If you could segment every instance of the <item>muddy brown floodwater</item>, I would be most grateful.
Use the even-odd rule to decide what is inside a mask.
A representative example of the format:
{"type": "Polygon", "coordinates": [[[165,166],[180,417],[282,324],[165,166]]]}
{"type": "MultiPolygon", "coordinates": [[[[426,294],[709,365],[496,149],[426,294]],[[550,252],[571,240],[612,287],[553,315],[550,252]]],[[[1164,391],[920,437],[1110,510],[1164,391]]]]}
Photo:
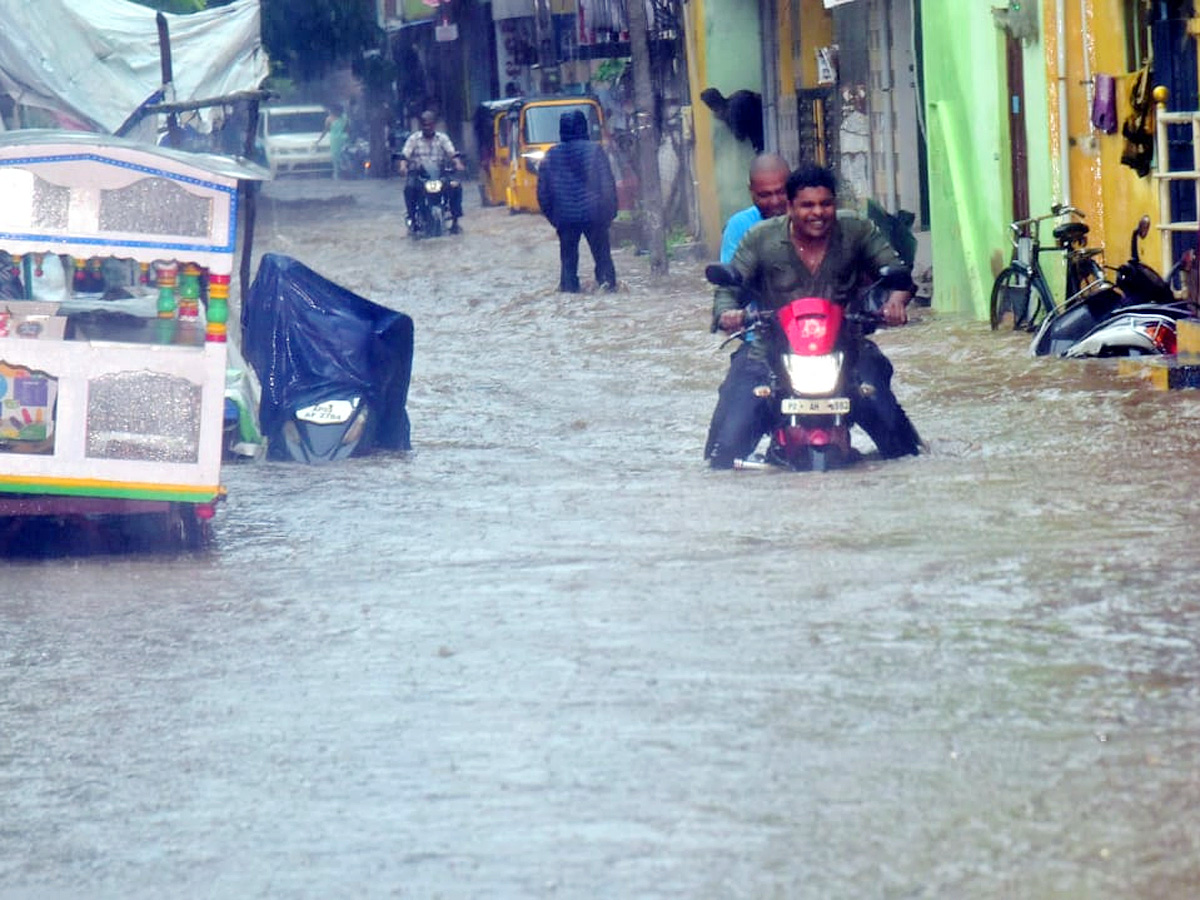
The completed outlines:
{"type": "Polygon", "coordinates": [[[291,254],[341,284],[414,317],[413,455],[382,454],[321,468],[262,463],[227,466],[215,549],[202,556],[120,556],[5,561],[0,599],[0,898],[327,897],[496,898],[1172,898],[1193,896],[1200,881],[1200,612],[1197,554],[1200,393],[1159,393],[1120,378],[1109,364],[1028,359],[1023,338],[929,311],[878,339],[897,366],[896,391],[931,448],[925,456],[819,475],[706,471],[699,454],[726,357],[707,330],[709,298],[698,262],[677,262],[663,285],[627,247],[617,252],[618,294],[557,295],[557,247],[544,220],[470,207],[463,236],[413,245],[401,237],[399,183],[295,181],[266,188],[256,249],[291,254]]]}

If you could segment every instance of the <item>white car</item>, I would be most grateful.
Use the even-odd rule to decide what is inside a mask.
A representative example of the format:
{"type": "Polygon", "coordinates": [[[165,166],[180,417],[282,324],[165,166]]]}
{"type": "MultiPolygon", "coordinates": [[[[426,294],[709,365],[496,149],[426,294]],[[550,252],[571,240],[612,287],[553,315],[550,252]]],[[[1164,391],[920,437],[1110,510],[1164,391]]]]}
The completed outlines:
{"type": "Polygon", "coordinates": [[[325,125],[328,112],[320,105],[268,106],[259,112],[258,143],[273,178],[285,174],[301,174],[312,173],[331,174],[333,166],[330,139],[328,133],[317,143],[325,125]]]}

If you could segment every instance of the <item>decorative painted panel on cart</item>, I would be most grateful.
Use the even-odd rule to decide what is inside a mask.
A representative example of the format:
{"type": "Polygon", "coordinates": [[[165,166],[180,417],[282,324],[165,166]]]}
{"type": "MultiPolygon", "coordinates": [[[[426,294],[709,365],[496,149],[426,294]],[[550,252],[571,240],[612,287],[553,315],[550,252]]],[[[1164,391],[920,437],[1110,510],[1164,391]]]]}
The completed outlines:
{"type": "Polygon", "coordinates": [[[49,373],[0,361],[0,452],[17,453],[54,453],[54,412],[59,380],[49,373]]]}

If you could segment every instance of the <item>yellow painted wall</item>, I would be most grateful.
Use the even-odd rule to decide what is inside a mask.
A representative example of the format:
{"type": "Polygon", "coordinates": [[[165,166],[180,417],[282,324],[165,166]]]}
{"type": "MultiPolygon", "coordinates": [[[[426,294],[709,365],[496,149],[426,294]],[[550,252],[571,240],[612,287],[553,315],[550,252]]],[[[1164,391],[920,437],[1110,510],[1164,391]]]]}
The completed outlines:
{"type": "Polygon", "coordinates": [[[816,48],[832,44],[833,16],[823,7],[823,0],[779,0],[777,7],[777,17],[776,26],[781,54],[778,66],[780,84],[776,86],[781,98],[790,97],[798,89],[817,87],[816,48]],[[799,44],[798,52],[792,52],[799,44]]]}
{"type": "Polygon", "coordinates": [[[833,21],[831,13],[824,7],[823,0],[782,0],[786,3],[800,3],[801,39],[799,82],[788,82],[789,91],[793,89],[793,85],[800,88],[813,88],[818,87],[816,53],[817,48],[833,44],[833,21]]]}
{"type": "Polygon", "coordinates": [[[690,99],[692,114],[693,158],[692,162],[702,237],[714,257],[718,254],[722,227],[719,199],[715,187],[715,157],[713,139],[714,118],[710,110],[699,97],[706,83],[707,65],[706,17],[705,0],[692,0],[683,7],[690,99]]]}
{"type": "MultiPolygon", "coordinates": [[[[1061,184],[1058,92],[1065,83],[1070,176],[1070,197],[1073,205],[1086,212],[1091,246],[1104,246],[1106,264],[1115,266],[1127,259],[1130,234],[1142,214],[1150,214],[1153,221],[1158,222],[1156,190],[1152,177],[1139,178],[1134,170],[1119,163],[1124,143],[1119,130],[1110,136],[1092,128],[1088,80],[1102,72],[1117,77],[1118,112],[1121,122],[1129,111],[1128,96],[1133,73],[1127,71],[1122,0],[1073,0],[1064,4],[1063,42],[1067,59],[1066,78],[1061,82],[1058,64],[1059,33],[1055,3],[1043,3],[1043,35],[1049,92],[1047,104],[1050,121],[1051,158],[1057,183],[1061,184]]],[[[1159,234],[1154,230],[1143,244],[1143,257],[1153,262],[1160,258],[1159,234]]]]}

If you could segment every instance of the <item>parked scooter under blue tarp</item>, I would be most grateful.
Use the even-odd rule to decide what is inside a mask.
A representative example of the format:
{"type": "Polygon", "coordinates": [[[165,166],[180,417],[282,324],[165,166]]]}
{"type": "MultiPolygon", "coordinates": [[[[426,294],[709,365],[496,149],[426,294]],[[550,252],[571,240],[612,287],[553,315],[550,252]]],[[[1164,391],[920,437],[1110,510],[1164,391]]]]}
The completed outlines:
{"type": "Polygon", "coordinates": [[[267,441],[267,459],[321,463],[370,452],[375,449],[406,450],[411,448],[406,402],[411,373],[413,348],[413,319],[348,291],[288,256],[268,254],[263,257],[241,314],[244,354],[261,382],[260,428],[267,441]]]}

